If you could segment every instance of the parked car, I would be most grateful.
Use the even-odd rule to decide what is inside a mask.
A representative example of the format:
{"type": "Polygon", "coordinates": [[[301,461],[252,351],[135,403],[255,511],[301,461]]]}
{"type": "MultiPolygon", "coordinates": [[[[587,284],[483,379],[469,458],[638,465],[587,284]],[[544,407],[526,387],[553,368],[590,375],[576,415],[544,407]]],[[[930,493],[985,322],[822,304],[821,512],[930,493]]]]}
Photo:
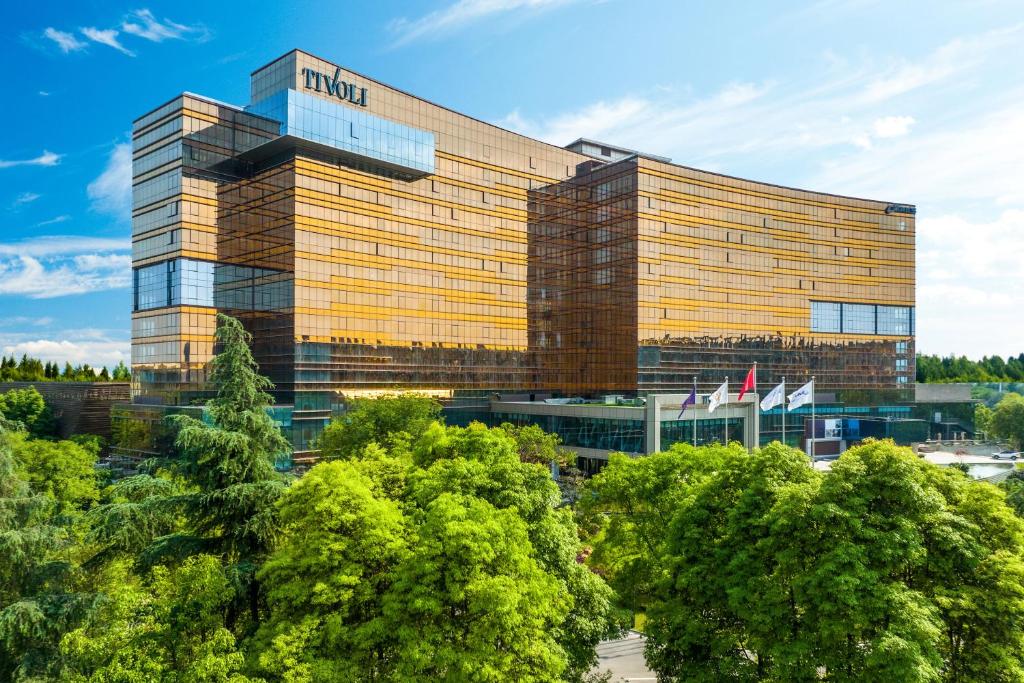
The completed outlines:
{"type": "Polygon", "coordinates": [[[1000,460],[1005,459],[1013,461],[1017,460],[1021,456],[1021,452],[1017,451],[1008,450],[1004,450],[999,452],[993,453],[991,457],[996,460],[1000,460]]]}

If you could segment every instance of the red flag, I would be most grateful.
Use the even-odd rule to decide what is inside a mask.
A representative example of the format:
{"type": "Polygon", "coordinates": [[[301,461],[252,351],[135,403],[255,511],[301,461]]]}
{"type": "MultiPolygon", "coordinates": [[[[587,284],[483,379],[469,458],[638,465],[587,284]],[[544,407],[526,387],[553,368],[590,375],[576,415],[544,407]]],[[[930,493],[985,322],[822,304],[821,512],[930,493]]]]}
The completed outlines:
{"type": "Polygon", "coordinates": [[[745,393],[749,391],[754,391],[756,388],[756,365],[749,370],[741,388],[739,392],[738,401],[741,401],[745,393]]]}

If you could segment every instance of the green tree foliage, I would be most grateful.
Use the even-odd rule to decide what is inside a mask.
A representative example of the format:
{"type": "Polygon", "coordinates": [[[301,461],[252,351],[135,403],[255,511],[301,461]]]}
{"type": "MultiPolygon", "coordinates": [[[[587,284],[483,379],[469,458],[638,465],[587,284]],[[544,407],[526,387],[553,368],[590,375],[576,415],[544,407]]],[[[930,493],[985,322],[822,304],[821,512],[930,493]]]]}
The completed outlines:
{"type": "Polygon", "coordinates": [[[1024,396],[1014,393],[1008,393],[1001,399],[992,412],[989,421],[989,430],[994,436],[1008,440],[1018,451],[1024,444],[1024,396]]]}
{"type": "Polygon", "coordinates": [[[20,362],[13,357],[0,357],[0,381],[12,381],[33,382],[56,381],[94,382],[109,381],[130,381],[131,372],[122,360],[111,374],[105,367],[98,371],[87,364],[74,366],[66,362],[62,373],[56,362],[43,361],[23,355],[20,362]]]}
{"type": "Polygon", "coordinates": [[[25,434],[12,434],[9,439],[10,446],[25,479],[34,490],[47,496],[56,502],[60,512],[80,511],[88,508],[99,499],[98,477],[95,467],[98,451],[70,440],[58,441],[34,439],[25,434]]]}
{"type": "Polygon", "coordinates": [[[408,555],[409,529],[399,502],[388,498],[385,491],[361,470],[359,462],[337,461],[317,465],[293,486],[280,502],[280,519],[284,540],[259,573],[266,586],[271,619],[260,636],[262,643],[272,643],[260,656],[260,664],[270,673],[298,680],[379,680],[393,665],[393,635],[382,617],[382,596],[392,586],[395,567],[408,555]],[[289,658],[281,654],[292,647],[296,651],[289,658]]]}
{"type": "Polygon", "coordinates": [[[231,582],[217,558],[204,554],[185,559],[178,567],[155,567],[144,581],[138,581],[118,566],[105,577],[110,581],[105,597],[83,625],[67,634],[61,641],[61,652],[69,664],[61,679],[77,683],[92,681],[162,681],[188,683],[254,683],[258,680],[242,675],[245,657],[237,650],[233,634],[224,627],[223,613],[230,608],[231,582]]]}
{"type": "Polygon", "coordinates": [[[1024,518],[1024,470],[1018,467],[1013,470],[999,485],[1006,495],[1006,501],[1016,513],[1020,517],[1024,518]]]}
{"type": "Polygon", "coordinates": [[[974,426],[977,431],[988,433],[991,427],[993,413],[992,409],[987,406],[983,403],[979,403],[975,408],[974,415],[974,426]]]}
{"type": "Polygon", "coordinates": [[[584,480],[582,473],[575,466],[575,453],[561,445],[561,437],[557,434],[545,432],[538,425],[527,425],[517,426],[506,422],[499,427],[514,440],[520,459],[524,462],[540,464],[546,467],[556,463],[558,470],[558,484],[565,502],[573,503],[577,500],[579,488],[584,480]]]}
{"type": "Polygon", "coordinates": [[[845,453],[825,475],[808,468],[805,455],[775,443],[749,456],[737,448],[696,449],[680,446],[665,454],[633,460],[617,456],[592,483],[588,512],[600,529],[592,562],[606,572],[635,609],[645,609],[649,661],[665,681],[769,680],[784,681],[848,680],[953,681],[1020,680],[1024,675],[1024,634],[1017,628],[1024,613],[1023,526],[995,487],[971,481],[955,470],[935,468],[889,442],[868,442],[845,453]]]}
{"type": "Polygon", "coordinates": [[[978,361],[972,361],[963,356],[940,357],[936,355],[918,355],[916,361],[917,381],[934,383],[951,382],[1024,382],[1024,353],[1014,357],[1010,357],[1006,360],[999,356],[984,357],[978,361]]]}
{"type": "Polygon", "coordinates": [[[116,500],[96,511],[93,538],[102,544],[102,558],[133,551],[146,545],[139,558],[142,567],[155,566],[198,554],[210,554],[223,558],[232,577],[235,598],[227,617],[233,626],[245,610],[252,625],[259,623],[261,603],[260,586],[254,575],[279,531],[275,504],[286,489],[286,479],[274,470],[274,460],[291,449],[266,410],[273,399],[264,391],[272,385],[258,373],[249,348],[250,338],[237,320],[219,314],[216,338],[222,349],[211,362],[211,380],[218,393],[208,404],[209,423],[186,416],[171,416],[177,428],[177,453],[158,462],[158,475],[140,475],[119,483],[111,494],[116,500]]]}
{"type": "Polygon", "coordinates": [[[595,526],[596,543],[590,562],[607,576],[622,605],[634,612],[645,613],[655,598],[657,581],[661,571],[661,558],[665,555],[666,530],[689,493],[690,487],[721,468],[726,458],[741,457],[745,452],[737,445],[713,445],[698,449],[686,444],[676,444],[670,450],[634,460],[623,454],[612,454],[608,465],[600,474],[589,481],[580,502],[582,514],[595,526]]]}
{"type": "Polygon", "coordinates": [[[507,423],[503,423],[499,428],[508,434],[515,442],[520,459],[524,462],[546,465],[555,462],[562,466],[570,464],[574,456],[572,451],[562,447],[560,437],[556,434],[546,432],[536,425],[528,425],[518,426],[507,423]]]}
{"type": "Polygon", "coordinates": [[[360,454],[366,446],[373,442],[387,447],[398,441],[418,438],[432,422],[439,420],[442,406],[433,398],[408,394],[368,399],[356,399],[350,402],[345,413],[331,422],[322,433],[318,445],[325,459],[349,458],[360,454]]]}
{"type": "MultiPolygon", "coordinates": [[[[21,435],[11,435],[8,424],[0,424],[0,680],[58,680],[60,669],[58,647],[61,636],[87,612],[92,600],[89,594],[77,590],[75,533],[72,527],[74,516],[60,509],[59,499],[66,494],[68,502],[74,502],[86,488],[76,473],[65,474],[46,465],[41,468],[34,463],[20,462],[11,446],[11,439],[25,439],[21,435]],[[78,480],[73,486],[47,480],[48,474],[64,482],[78,480]],[[33,481],[47,492],[33,490],[33,481]]],[[[19,443],[41,446],[44,442],[26,439],[19,443]]]]}
{"type": "Polygon", "coordinates": [[[280,505],[285,537],[260,574],[266,585],[271,617],[260,632],[262,672],[292,680],[470,680],[491,681],[579,679],[595,660],[594,645],[615,631],[610,589],[577,559],[582,549],[571,512],[558,506],[561,498],[544,465],[521,462],[517,442],[501,429],[445,427],[432,422],[411,445],[401,441],[389,451],[373,443],[347,460],[318,464],[284,496],[280,505]]]}
{"type": "Polygon", "coordinates": [[[113,369],[112,376],[113,381],[123,382],[131,380],[131,370],[125,365],[124,361],[119,361],[118,365],[113,369]]]}
{"type": "Polygon", "coordinates": [[[169,464],[170,469],[198,490],[183,506],[192,521],[194,537],[204,549],[248,561],[264,554],[276,532],[275,503],[285,489],[285,479],[274,470],[274,463],[283,454],[290,453],[290,445],[266,410],[273,402],[266,390],[273,386],[265,377],[259,375],[249,347],[250,337],[236,319],[219,314],[216,338],[223,348],[212,361],[211,383],[217,388],[217,396],[208,403],[207,409],[211,424],[186,416],[172,416],[178,429],[176,444],[182,453],[169,464]]]}
{"type": "Polygon", "coordinates": [[[52,436],[56,430],[56,420],[39,391],[33,385],[22,389],[13,389],[0,394],[0,415],[9,420],[20,423],[35,436],[52,436]]]}
{"type": "Polygon", "coordinates": [[[428,418],[439,416],[436,404],[420,399],[359,408],[375,428],[347,438],[361,448],[319,465],[293,484],[275,471],[273,462],[288,446],[267,412],[269,383],[256,373],[246,335],[237,321],[221,317],[211,378],[219,390],[202,420],[174,417],[177,451],[148,464],[144,472],[99,489],[93,465],[100,444],[89,441],[46,442],[21,434],[7,438],[0,495],[0,542],[7,551],[0,560],[0,660],[7,676],[77,681],[200,681],[441,680],[520,681],[581,680],[594,662],[596,642],[617,632],[610,588],[578,559],[584,554],[572,511],[564,505],[546,464],[523,461],[526,448],[545,460],[556,440],[484,427],[448,428],[428,418]]]}
{"type": "Polygon", "coordinates": [[[394,584],[383,599],[387,622],[394,625],[396,648],[396,679],[407,681],[464,680],[485,681],[549,681],[558,678],[567,666],[566,654],[554,634],[568,612],[570,597],[564,587],[543,571],[530,542],[526,525],[514,509],[500,510],[478,497],[442,493],[418,513],[417,535],[408,559],[396,569],[394,584]]]}

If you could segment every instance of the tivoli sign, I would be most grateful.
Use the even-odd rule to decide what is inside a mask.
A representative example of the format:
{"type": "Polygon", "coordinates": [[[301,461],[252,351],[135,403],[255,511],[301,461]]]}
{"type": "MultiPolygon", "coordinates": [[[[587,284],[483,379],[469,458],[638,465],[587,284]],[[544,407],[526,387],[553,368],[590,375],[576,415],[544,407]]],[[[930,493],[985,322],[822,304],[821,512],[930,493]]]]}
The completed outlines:
{"type": "Polygon", "coordinates": [[[301,72],[305,79],[305,88],[326,93],[339,99],[357,105],[365,107],[367,103],[367,90],[341,80],[341,69],[337,68],[333,76],[304,67],[301,72]]]}

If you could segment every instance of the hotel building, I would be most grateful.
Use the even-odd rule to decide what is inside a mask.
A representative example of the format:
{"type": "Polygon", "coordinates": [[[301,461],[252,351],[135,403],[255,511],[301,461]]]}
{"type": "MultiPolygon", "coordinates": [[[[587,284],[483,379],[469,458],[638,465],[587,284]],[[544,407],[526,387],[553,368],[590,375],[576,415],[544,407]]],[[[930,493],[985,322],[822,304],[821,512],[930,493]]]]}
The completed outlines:
{"type": "MultiPolygon", "coordinates": [[[[300,460],[314,456],[316,437],[350,397],[414,390],[441,397],[455,416],[493,412],[490,401],[501,399],[506,420],[513,398],[624,396],[628,399],[689,391],[695,376],[700,391],[711,391],[727,375],[738,383],[754,361],[762,390],[785,376],[794,388],[814,374],[821,397],[837,406],[879,406],[909,401],[914,373],[915,209],[909,205],[788,188],[689,168],[660,157],[582,138],[563,147],[532,139],[437,105],[297,49],[251,73],[251,103],[241,107],[185,92],[141,117],[133,124],[133,402],[120,417],[162,414],[200,404],[211,395],[207,372],[218,310],[240,318],[254,336],[254,355],[275,386],[276,413],[300,460]]],[[[772,433],[772,416],[763,415],[761,433],[772,433]]]]}

